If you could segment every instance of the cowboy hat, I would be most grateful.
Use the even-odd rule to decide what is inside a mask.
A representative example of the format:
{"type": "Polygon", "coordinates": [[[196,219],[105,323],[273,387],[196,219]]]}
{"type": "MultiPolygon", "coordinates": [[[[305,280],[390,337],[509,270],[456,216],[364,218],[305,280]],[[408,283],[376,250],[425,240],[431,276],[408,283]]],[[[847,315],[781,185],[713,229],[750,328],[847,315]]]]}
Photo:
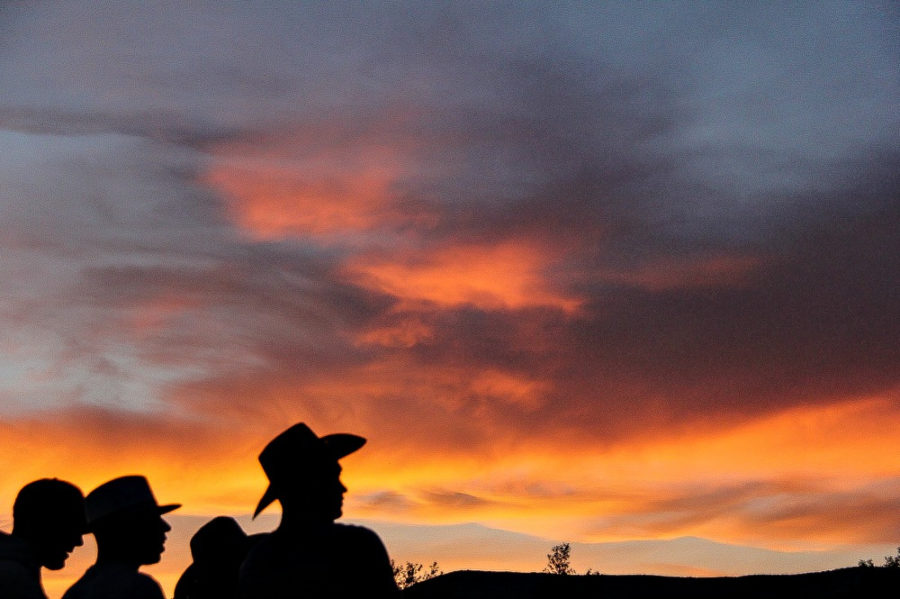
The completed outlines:
{"type": "Polygon", "coordinates": [[[332,434],[319,437],[304,423],[297,423],[281,433],[266,446],[259,455],[259,461],[270,482],[268,487],[260,500],[253,514],[253,519],[278,497],[277,486],[290,480],[295,480],[300,476],[319,470],[323,466],[333,463],[362,447],[366,442],[365,438],[355,435],[343,433],[332,434]]]}
{"type": "Polygon", "coordinates": [[[123,515],[149,511],[160,515],[181,507],[181,504],[174,504],[158,505],[145,477],[137,475],[130,475],[117,478],[104,483],[89,493],[85,499],[85,511],[88,529],[94,529],[97,522],[115,515],[123,515]]]}

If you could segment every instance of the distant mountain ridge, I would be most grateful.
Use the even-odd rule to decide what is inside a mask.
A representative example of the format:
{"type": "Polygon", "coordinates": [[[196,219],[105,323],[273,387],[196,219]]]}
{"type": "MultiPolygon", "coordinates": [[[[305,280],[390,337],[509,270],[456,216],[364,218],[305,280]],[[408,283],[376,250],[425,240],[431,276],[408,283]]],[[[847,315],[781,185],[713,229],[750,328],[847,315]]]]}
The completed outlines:
{"type": "MultiPolygon", "coordinates": [[[[580,574],[590,568],[606,574],[648,574],[670,576],[738,576],[756,574],[793,574],[831,570],[855,566],[859,560],[874,558],[878,563],[882,556],[895,553],[896,545],[874,545],[852,550],[812,551],[790,552],[723,543],[697,537],[688,536],[665,540],[640,540],[616,542],[588,543],[570,542],[572,564],[580,574]]],[[[546,564],[546,555],[554,545],[568,539],[551,539],[489,527],[474,523],[447,525],[410,525],[376,521],[358,520],[362,524],[379,532],[395,560],[426,562],[438,560],[446,571],[456,569],[471,569],[474,563],[479,569],[540,572],[546,564]],[[405,548],[402,556],[391,550],[393,546],[405,548]]]]}

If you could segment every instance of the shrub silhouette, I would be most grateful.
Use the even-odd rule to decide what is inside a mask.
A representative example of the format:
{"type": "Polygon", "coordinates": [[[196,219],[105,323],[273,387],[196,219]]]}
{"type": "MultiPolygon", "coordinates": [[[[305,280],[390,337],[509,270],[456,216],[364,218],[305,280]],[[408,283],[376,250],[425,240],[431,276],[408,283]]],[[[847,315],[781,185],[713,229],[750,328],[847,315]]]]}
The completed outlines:
{"type": "MultiPolygon", "coordinates": [[[[900,547],[897,547],[897,556],[885,556],[883,565],[879,567],[890,568],[900,568],[900,547]]],[[[865,568],[871,568],[876,567],[872,559],[858,561],[858,567],[865,568]]]]}
{"type": "Polygon", "coordinates": [[[441,575],[443,572],[436,561],[431,564],[426,571],[425,565],[408,561],[403,564],[397,564],[391,559],[391,565],[395,581],[400,589],[405,589],[415,584],[441,575]]]}
{"type": "Polygon", "coordinates": [[[548,562],[546,567],[544,568],[544,572],[559,575],[570,575],[575,574],[575,570],[570,565],[570,543],[563,543],[552,547],[551,553],[547,554],[547,558],[548,562]]]}

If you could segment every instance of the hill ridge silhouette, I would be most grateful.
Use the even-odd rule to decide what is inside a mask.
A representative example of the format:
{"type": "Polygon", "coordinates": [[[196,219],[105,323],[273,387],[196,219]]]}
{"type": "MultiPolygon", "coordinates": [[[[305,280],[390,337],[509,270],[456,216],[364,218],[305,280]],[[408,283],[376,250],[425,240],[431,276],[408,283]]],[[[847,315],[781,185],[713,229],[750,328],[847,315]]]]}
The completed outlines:
{"type": "Polygon", "coordinates": [[[795,574],[767,575],[752,575],[732,577],[674,577],[647,575],[559,575],[540,573],[491,572],[467,570],[452,572],[417,584],[403,591],[403,595],[420,599],[538,599],[551,598],[578,599],[591,597],[645,599],[664,597],[668,599],[718,599],[724,597],[731,599],[794,599],[802,597],[815,597],[819,599],[857,599],[863,597],[893,597],[900,586],[900,569],[849,567],[835,570],[795,574]]]}

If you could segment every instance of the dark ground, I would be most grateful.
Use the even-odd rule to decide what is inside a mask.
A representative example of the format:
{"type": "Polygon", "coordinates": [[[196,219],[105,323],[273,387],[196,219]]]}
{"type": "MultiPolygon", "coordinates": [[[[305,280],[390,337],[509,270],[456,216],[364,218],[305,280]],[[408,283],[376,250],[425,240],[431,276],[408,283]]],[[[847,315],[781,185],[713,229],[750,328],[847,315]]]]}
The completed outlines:
{"type": "Polygon", "coordinates": [[[562,576],[549,574],[472,571],[453,572],[417,584],[404,591],[404,597],[427,599],[489,599],[587,598],[618,599],[669,598],[712,599],[785,599],[860,599],[868,597],[900,597],[900,568],[862,568],[856,567],[823,572],[789,575],[758,575],[737,577],[695,578],[637,575],[562,576]]]}

